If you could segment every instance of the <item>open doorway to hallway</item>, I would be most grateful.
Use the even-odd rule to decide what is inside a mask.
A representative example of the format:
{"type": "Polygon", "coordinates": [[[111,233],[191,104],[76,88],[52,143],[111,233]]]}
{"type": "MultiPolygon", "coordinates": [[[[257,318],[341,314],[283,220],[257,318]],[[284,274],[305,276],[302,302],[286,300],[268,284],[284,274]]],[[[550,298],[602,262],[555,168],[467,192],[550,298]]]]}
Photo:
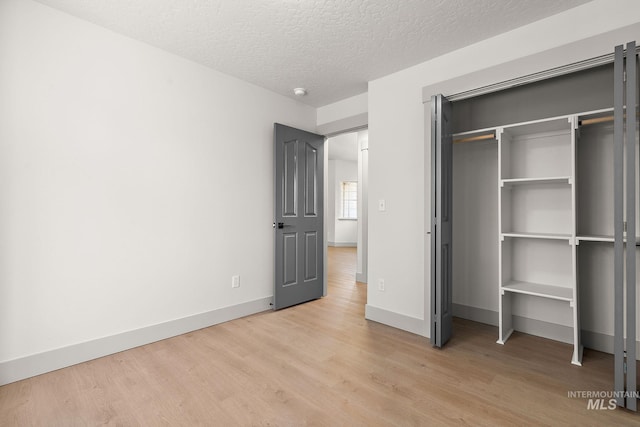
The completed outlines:
{"type": "Polygon", "coordinates": [[[367,285],[364,283],[359,283],[355,280],[357,252],[355,247],[328,247],[328,295],[333,299],[337,298],[343,303],[356,303],[361,306],[363,317],[364,315],[364,308],[367,298],[367,285]]]}
{"type": "Polygon", "coordinates": [[[353,284],[357,281],[367,283],[367,224],[368,220],[367,207],[368,177],[368,131],[364,129],[345,133],[328,138],[326,144],[328,153],[327,182],[326,218],[328,255],[327,259],[329,280],[331,280],[332,272],[339,271],[332,265],[338,257],[341,263],[340,274],[349,274],[353,284]],[[343,264],[353,257],[353,269],[348,268],[343,264]]]}

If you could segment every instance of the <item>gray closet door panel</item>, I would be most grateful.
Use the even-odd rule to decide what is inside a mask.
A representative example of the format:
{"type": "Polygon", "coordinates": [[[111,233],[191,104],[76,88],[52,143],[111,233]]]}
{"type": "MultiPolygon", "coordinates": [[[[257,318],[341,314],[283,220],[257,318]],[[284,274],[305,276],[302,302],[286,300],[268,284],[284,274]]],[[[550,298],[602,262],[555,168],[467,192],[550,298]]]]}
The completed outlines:
{"type": "Polygon", "coordinates": [[[636,254],[636,204],[638,187],[637,154],[636,144],[637,138],[638,62],[635,41],[627,44],[625,53],[622,45],[616,46],[614,57],[614,171],[614,310],[614,390],[627,393],[616,397],[617,404],[633,411],[637,411],[636,346],[637,339],[636,322],[636,287],[637,277],[636,254]],[[623,205],[627,206],[623,214],[623,205]],[[626,234],[624,229],[626,223],[626,234]]]}
{"type": "MultiPolygon", "coordinates": [[[[629,42],[627,46],[626,75],[626,158],[627,162],[626,169],[627,178],[626,182],[627,230],[626,263],[627,335],[627,343],[626,347],[627,357],[627,391],[636,391],[636,250],[636,198],[637,184],[636,161],[636,94],[637,88],[635,42],[629,42]]],[[[627,409],[637,411],[637,400],[634,394],[627,398],[627,409]]]]}
{"type": "MultiPolygon", "coordinates": [[[[624,129],[623,118],[624,114],[623,45],[615,47],[614,76],[614,162],[613,166],[614,176],[614,390],[621,393],[624,391],[624,297],[623,278],[624,273],[623,242],[624,216],[623,207],[624,203],[623,184],[624,177],[623,168],[624,140],[623,135],[624,129]]],[[[617,406],[625,406],[624,398],[620,394],[617,398],[617,406]]]]}
{"type": "Polygon", "coordinates": [[[451,104],[443,95],[437,95],[432,98],[432,113],[431,117],[432,135],[432,190],[431,263],[431,344],[437,347],[441,347],[451,338],[453,317],[452,308],[452,202],[453,156],[451,122],[451,104]]]}

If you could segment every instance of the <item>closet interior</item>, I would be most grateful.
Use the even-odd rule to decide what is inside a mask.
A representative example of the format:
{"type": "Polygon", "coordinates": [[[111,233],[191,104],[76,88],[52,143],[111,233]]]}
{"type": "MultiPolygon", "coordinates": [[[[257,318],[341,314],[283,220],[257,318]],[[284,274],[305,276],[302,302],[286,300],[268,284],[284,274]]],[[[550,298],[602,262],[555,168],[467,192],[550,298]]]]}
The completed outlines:
{"type": "Polygon", "coordinates": [[[471,99],[452,102],[453,140],[453,315],[500,326],[497,342],[505,344],[514,330],[572,343],[571,363],[581,365],[583,345],[613,353],[614,318],[613,257],[613,63],[576,73],[471,99]]]}
{"type": "Polygon", "coordinates": [[[582,366],[584,347],[614,354],[614,389],[618,405],[636,411],[638,393],[636,380],[638,315],[638,244],[640,236],[638,112],[639,64],[636,43],[617,46],[609,61],[571,73],[516,86],[473,97],[436,95],[431,98],[432,193],[431,262],[431,328],[433,345],[441,347],[452,334],[451,312],[455,316],[498,326],[497,343],[507,345],[512,332],[519,331],[572,344],[570,363],[582,366]]]}

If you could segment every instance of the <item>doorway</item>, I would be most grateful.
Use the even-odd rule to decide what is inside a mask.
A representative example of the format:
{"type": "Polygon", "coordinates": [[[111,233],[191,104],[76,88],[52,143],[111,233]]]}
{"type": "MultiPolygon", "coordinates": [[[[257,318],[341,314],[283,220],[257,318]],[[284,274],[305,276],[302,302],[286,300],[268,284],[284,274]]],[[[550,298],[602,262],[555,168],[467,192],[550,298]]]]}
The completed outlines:
{"type": "Polygon", "coordinates": [[[336,279],[367,283],[367,240],[368,166],[368,129],[362,129],[328,137],[326,141],[327,158],[325,174],[327,178],[325,198],[326,214],[326,236],[328,275],[340,275],[336,279]],[[340,263],[340,266],[332,266],[331,263],[340,263]],[[353,261],[354,266],[344,265],[353,261]]]}

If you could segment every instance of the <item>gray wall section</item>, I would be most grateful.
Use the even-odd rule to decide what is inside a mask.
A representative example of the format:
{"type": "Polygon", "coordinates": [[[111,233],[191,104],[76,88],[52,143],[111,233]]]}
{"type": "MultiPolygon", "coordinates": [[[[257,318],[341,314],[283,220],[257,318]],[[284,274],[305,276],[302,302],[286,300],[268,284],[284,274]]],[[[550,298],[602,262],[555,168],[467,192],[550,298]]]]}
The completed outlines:
{"type": "Polygon", "coordinates": [[[468,143],[456,143],[453,147],[453,254],[454,260],[453,273],[453,303],[486,308],[498,312],[498,151],[497,142],[493,140],[468,143]]]}
{"type": "Polygon", "coordinates": [[[613,107],[613,63],[574,73],[473,98],[453,102],[453,125],[455,133],[563,115],[613,107]]]}

